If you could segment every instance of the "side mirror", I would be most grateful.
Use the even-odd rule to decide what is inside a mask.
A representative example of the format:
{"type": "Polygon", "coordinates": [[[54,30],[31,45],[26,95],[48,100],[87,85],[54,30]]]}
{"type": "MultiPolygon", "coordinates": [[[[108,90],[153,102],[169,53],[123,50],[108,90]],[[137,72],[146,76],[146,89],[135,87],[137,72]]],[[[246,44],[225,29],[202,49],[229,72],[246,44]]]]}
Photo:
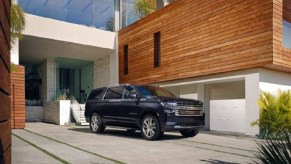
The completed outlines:
{"type": "Polygon", "coordinates": [[[130,94],[127,96],[131,99],[139,99],[139,96],[136,94],[130,94]]]}

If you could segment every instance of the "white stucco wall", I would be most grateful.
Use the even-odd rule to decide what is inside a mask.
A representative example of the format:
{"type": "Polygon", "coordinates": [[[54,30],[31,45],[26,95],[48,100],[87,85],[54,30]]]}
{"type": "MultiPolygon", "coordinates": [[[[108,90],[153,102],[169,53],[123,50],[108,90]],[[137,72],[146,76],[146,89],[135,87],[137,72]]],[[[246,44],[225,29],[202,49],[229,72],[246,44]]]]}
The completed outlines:
{"type": "Polygon", "coordinates": [[[18,65],[19,65],[19,41],[17,38],[11,46],[10,55],[11,63],[18,65]]]}
{"type": "Polygon", "coordinates": [[[260,71],[260,90],[268,92],[275,94],[279,90],[291,90],[291,74],[277,71],[269,70],[265,69],[260,71]]]}
{"type": "Polygon", "coordinates": [[[291,48],[291,23],[287,22],[288,21],[283,21],[283,46],[287,48],[291,48]]]}
{"type": "Polygon", "coordinates": [[[116,33],[108,31],[88,27],[83,25],[79,25],[62,21],[57,20],[38,16],[29,14],[25,14],[26,20],[26,27],[22,34],[26,35],[49,39],[62,41],[69,42],[97,47],[109,49],[115,49],[115,43],[116,33]]]}

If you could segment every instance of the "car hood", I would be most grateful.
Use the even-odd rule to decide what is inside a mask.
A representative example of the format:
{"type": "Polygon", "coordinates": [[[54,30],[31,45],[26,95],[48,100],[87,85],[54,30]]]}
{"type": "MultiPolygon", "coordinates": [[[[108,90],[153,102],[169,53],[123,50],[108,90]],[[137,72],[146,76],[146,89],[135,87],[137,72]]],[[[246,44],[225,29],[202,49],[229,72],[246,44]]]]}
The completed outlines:
{"type": "Polygon", "coordinates": [[[160,101],[168,103],[176,103],[181,105],[185,105],[190,106],[188,105],[193,105],[197,106],[195,105],[203,106],[203,102],[199,100],[192,99],[178,98],[162,97],[157,97],[160,101]]]}

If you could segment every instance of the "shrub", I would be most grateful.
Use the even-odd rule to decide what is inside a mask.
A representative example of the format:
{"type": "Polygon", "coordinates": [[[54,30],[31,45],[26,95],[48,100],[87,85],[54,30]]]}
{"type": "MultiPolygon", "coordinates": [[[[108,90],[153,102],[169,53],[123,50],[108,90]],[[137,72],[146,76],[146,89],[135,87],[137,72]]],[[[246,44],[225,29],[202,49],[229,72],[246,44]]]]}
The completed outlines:
{"type": "Polygon", "coordinates": [[[268,164],[286,164],[291,163],[291,143],[290,136],[286,133],[283,140],[279,140],[275,138],[271,139],[268,139],[262,142],[258,143],[258,147],[259,151],[255,156],[263,163],[268,164]]]}
{"type": "Polygon", "coordinates": [[[276,95],[273,95],[267,92],[262,91],[259,98],[260,116],[258,120],[255,122],[251,124],[254,125],[258,125],[260,128],[260,137],[263,138],[269,138],[281,136],[286,132],[291,132],[291,95],[290,91],[278,91],[276,95]]]}

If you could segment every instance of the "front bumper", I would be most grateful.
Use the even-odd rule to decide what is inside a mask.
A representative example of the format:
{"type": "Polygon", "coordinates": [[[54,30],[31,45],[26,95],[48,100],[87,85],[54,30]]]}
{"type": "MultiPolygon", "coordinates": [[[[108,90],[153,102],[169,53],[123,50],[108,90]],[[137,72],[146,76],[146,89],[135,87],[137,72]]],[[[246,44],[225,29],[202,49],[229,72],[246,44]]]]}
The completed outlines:
{"type": "Polygon", "coordinates": [[[168,115],[166,118],[165,126],[164,127],[164,131],[176,131],[188,129],[200,129],[204,127],[205,123],[205,116],[204,114],[201,116],[186,116],[182,117],[180,116],[168,115]]]}

